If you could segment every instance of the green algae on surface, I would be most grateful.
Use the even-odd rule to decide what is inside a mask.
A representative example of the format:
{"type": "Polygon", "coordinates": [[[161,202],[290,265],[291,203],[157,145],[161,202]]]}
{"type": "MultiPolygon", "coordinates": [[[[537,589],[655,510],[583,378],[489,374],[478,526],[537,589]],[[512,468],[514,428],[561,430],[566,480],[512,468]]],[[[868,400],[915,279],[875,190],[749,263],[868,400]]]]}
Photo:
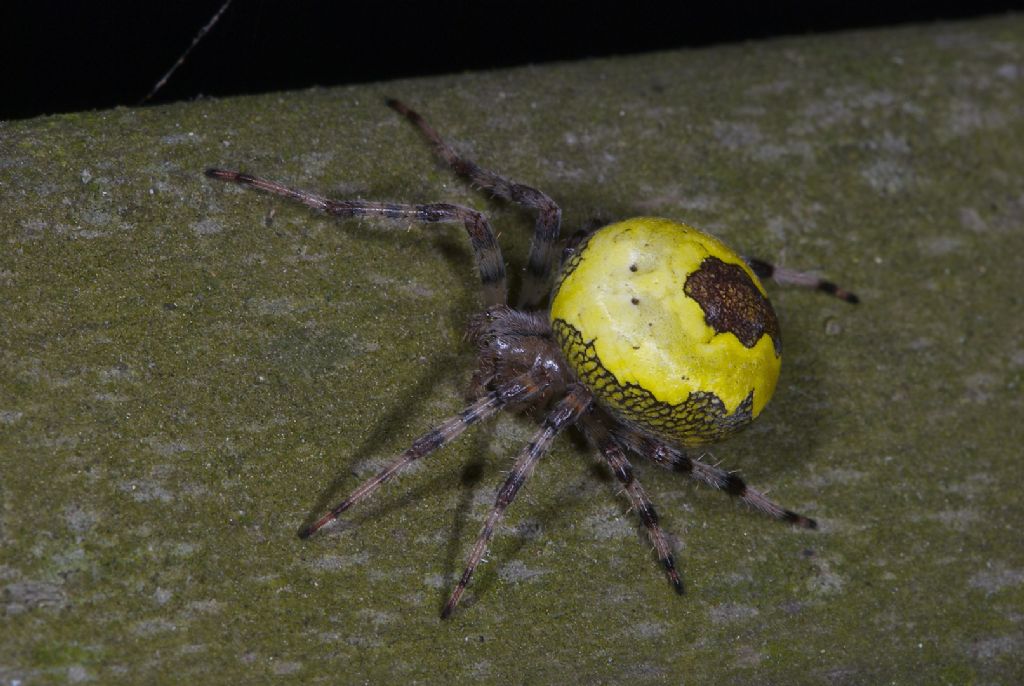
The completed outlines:
{"type": "Polygon", "coordinates": [[[0,125],[0,474],[0,682],[249,682],[275,675],[303,683],[548,683],[1016,683],[1024,676],[1024,552],[1020,457],[1024,344],[1024,18],[1009,17],[355,87],[63,116],[0,125]],[[787,351],[778,395],[749,432],[714,449],[713,457],[822,524],[820,532],[791,531],[669,473],[641,464],[639,474],[676,542],[688,595],[672,595],[608,474],[578,441],[562,438],[519,497],[456,617],[443,623],[436,617],[512,455],[531,435],[529,419],[502,417],[427,460],[328,533],[300,542],[298,528],[438,419],[458,409],[473,362],[461,332],[480,299],[461,229],[333,221],[296,206],[202,178],[204,166],[238,167],[338,197],[460,202],[489,212],[517,275],[530,237],[528,213],[479,197],[438,165],[417,133],[381,104],[385,95],[401,96],[478,162],[544,189],[563,205],[566,234],[591,220],[655,213],[698,225],[743,250],[798,268],[818,268],[864,297],[856,309],[815,293],[772,288],[787,351]]]}

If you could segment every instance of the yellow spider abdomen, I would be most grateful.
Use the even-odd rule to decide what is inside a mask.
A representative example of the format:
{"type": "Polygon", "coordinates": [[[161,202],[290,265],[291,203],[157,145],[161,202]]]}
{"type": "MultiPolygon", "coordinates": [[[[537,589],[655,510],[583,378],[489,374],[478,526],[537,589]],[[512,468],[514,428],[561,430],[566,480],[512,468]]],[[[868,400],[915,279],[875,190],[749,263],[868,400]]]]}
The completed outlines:
{"type": "Polygon", "coordinates": [[[593,233],[563,266],[549,311],[553,330],[571,368],[600,402],[623,420],[677,444],[694,445],[720,440],[747,424],[762,411],[774,391],[780,370],[781,348],[777,319],[761,283],[740,256],[716,239],[690,226],[664,219],[641,217],[606,226],[593,233]]]}

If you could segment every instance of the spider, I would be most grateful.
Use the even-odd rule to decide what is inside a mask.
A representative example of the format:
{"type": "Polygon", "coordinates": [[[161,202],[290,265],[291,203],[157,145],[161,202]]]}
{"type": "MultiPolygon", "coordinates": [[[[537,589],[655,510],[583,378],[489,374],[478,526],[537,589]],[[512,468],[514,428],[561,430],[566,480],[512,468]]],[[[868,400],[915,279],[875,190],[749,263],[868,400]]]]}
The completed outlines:
{"type": "Polygon", "coordinates": [[[766,515],[802,528],[815,529],[817,522],[774,503],[735,474],[691,457],[687,449],[724,439],[757,418],[774,391],[780,368],[781,350],[778,321],[759,278],[816,289],[855,304],[858,297],[828,281],[751,258],[743,258],[716,239],[689,226],[665,219],[639,217],[578,233],[565,243],[548,309],[543,308],[559,241],[561,210],[547,194],[484,169],[455,151],[418,112],[391,98],[386,104],[418,128],[440,157],[461,178],[495,196],[536,211],[537,218],[517,308],[508,306],[505,265],[494,230],[482,212],[450,203],[398,204],[357,200],[334,200],[237,171],[207,168],[206,176],[247,186],[339,217],[372,217],[428,223],[463,223],[469,237],[487,307],[470,319],[469,337],[477,349],[477,367],[472,379],[468,405],[415,440],[411,446],[322,517],[299,532],[304,540],[371,495],[411,464],[440,449],[472,426],[503,410],[536,411],[541,426],[518,455],[474,544],[464,571],[440,613],[447,619],[457,606],[509,505],[559,433],[574,425],[605,459],[642,523],[672,587],[680,594],[685,590],[668,540],[654,507],[636,477],[627,454],[637,455],[725,492],[766,515]]]}

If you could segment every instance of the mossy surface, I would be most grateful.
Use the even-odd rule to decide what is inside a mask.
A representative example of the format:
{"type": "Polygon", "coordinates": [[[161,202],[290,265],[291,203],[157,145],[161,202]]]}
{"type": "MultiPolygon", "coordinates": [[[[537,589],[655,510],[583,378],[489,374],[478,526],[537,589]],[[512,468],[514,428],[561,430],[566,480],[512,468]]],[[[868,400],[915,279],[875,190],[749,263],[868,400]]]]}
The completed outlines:
{"type": "Polygon", "coordinates": [[[1024,677],[1024,499],[1020,494],[1024,357],[1024,20],[1021,16],[758,43],[375,85],[60,116],[0,125],[0,683],[250,683],[275,676],[298,683],[1019,683],[1024,677]],[[288,203],[203,178],[205,166],[238,167],[336,197],[459,202],[486,210],[499,230],[513,276],[521,272],[529,236],[530,214],[478,196],[439,166],[415,131],[381,103],[385,95],[402,97],[479,163],[542,188],[562,204],[565,236],[592,219],[662,214],[709,230],[743,252],[825,274],[862,295],[856,308],[817,293],[770,287],[786,344],[777,396],[752,428],[708,455],[822,524],[818,532],[793,531],[651,465],[637,471],[675,541],[689,593],[673,595],[606,469],[577,439],[562,437],[519,496],[456,616],[444,623],[437,615],[515,451],[530,438],[530,418],[502,417],[427,460],[329,532],[301,542],[296,531],[437,420],[459,409],[474,360],[461,335],[480,298],[461,229],[332,220],[288,203]]]}

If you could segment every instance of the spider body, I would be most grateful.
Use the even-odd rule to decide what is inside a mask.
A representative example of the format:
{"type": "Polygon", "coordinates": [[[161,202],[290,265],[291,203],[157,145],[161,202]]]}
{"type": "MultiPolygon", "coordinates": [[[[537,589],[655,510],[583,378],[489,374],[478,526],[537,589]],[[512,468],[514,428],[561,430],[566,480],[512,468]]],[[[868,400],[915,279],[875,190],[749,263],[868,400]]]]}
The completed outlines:
{"type": "Polygon", "coordinates": [[[560,227],[560,209],[546,194],[483,169],[454,151],[420,115],[396,100],[388,104],[419,128],[441,158],[459,175],[494,195],[537,211],[537,219],[518,308],[508,306],[505,266],[494,231],[484,215],[469,208],[443,203],[407,205],[356,200],[334,200],[236,171],[207,169],[207,176],[248,186],[338,216],[462,224],[469,236],[481,281],[486,308],[470,321],[469,334],[479,353],[471,388],[472,401],[463,411],[439,423],[322,517],[301,531],[302,539],[312,535],[408,467],[458,437],[464,430],[504,409],[535,409],[541,426],[519,454],[471,551],[465,570],[441,612],[447,618],[459,602],[504,513],[558,433],[576,425],[605,460],[635,510],[675,591],[684,591],[673,553],[654,508],[637,479],[626,454],[632,453],[724,491],[769,516],[805,528],[815,528],[815,521],[779,506],[729,472],[690,457],[684,448],[720,440],[751,422],[765,406],[777,383],[781,352],[778,323],[759,277],[821,290],[853,303],[857,297],[829,282],[738,255],[716,239],[684,224],[648,217],[632,219],[592,231],[565,248],[549,310],[541,309],[553,267],[560,227]]]}
{"type": "Polygon", "coordinates": [[[740,256],[716,239],[686,225],[659,218],[640,217],[604,227],[590,236],[563,266],[551,301],[550,321],[561,348],[572,369],[596,399],[622,420],[667,440],[686,445],[699,445],[722,439],[758,417],[774,390],[780,370],[781,348],[777,319],[761,283],[740,256]]]}

